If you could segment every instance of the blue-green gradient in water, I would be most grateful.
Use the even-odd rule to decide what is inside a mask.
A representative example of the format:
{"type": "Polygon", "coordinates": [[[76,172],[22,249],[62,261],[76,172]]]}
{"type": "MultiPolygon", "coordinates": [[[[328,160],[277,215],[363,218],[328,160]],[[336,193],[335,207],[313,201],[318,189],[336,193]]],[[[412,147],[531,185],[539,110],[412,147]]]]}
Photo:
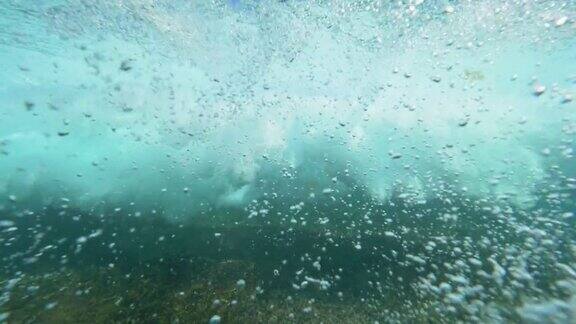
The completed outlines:
{"type": "Polygon", "coordinates": [[[204,1],[134,0],[53,0],[31,1],[3,0],[0,11],[0,322],[79,323],[141,322],[160,323],[417,323],[474,322],[571,323],[576,317],[576,143],[576,2],[571,0],[463,1],[417,0],[397,1],[222,0],[204,1]]]}

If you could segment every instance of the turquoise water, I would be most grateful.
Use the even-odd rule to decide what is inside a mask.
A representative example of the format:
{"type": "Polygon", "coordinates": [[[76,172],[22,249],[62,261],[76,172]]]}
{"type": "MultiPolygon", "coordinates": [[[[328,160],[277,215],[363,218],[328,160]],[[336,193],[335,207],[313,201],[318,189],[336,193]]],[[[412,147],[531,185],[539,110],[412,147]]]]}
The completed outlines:
{"type": "Polygon", "coordinates": [[[139,322],[162,323],[249,323],[259,322],[366,323],[474,322],[571,323],[576,317],[576,164],[574,158],[576,123],[576,1],[370,1],[245,0],[183,1],[127,0],[109,1],[3,0],[0,9],[0,322],[81,323],[139,322]]]}

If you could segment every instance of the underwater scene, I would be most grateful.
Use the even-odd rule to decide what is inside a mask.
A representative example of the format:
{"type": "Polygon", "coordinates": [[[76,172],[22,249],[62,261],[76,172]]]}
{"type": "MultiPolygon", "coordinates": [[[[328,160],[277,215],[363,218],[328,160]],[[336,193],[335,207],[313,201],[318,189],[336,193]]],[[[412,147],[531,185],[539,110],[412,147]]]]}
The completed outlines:
{"type": "Polygon", "coordinates": [[[576,323],[576,0],[0,0],[0,323],[565,323],[576,323]]]}

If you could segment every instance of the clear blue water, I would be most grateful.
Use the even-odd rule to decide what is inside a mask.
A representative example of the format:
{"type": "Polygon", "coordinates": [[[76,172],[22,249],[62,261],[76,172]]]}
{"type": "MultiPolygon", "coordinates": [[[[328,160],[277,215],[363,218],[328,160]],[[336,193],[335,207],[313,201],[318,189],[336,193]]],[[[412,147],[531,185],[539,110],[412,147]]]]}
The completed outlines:
{"type": "Polygon", "coordinates": [[[295,322],[353,323],[474,322],[568,323],[576,317],[576,235],[574,228],[576,208],[576,103],[576,3],[572,1],[371,1],[239,0],[187,1],[133,0],[105,1],[54,0],[28,1],[4,0],[0,10],[0,322],[104,322],[212,323],[295,322]]]}

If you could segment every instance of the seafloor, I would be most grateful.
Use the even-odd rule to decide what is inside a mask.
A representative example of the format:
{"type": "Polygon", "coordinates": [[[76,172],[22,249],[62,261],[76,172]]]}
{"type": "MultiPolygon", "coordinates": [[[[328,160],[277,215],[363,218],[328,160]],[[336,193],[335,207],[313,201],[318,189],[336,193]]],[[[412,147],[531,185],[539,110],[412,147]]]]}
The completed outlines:
{"type": "MultiPolygon", "coordinates": [[[[13,235],[1,243],[12,252],[2,259],[4,297],[9,296],[1,309],[15,323],[49,322],[56,323],[103,323],[118,322],[141,323],[206,323],[215,313],[228,323],[281,323],[288,322],[358,323],[387,322],[441,323],[498,320],[522,322],[515,308],[532,299],[566,298],[568,295],[555,287],[555,279],[564,276],[555,265],[559,260],[574,258],[569,243],[574,234],[574,226],[567,224],[556,229],[558,241],[542,243],[528,267],[540,276],[523,280],[511,275],[498,285],[490,284],[494,278],[482,278],[480,271],[493,272],[493,264],[477,264],[476,274],[468,270],[468,279],[480,286],[485,283],[482,300],[490,302],[490,307],[471,308],[461,301],[453,302],[453,308],[447,307],[444,293],[433,294],[426,291],[421,278],[433,274],[439,282],[450,276],[444,268],[462,258],[453,248],[460,247],[462,254],[482,260],[495,251],[495,245],[504,244],[521,255],[528,246],[534,247],[532,235],[515,230],[526,220],[512,210],[506,211],[507,219],[516,219],[513,226],[504,222],[480,201],[454,197],[449,203],[435,201],[420,205],[407,205],[402,199],[379,205],[367,204],[375,215],[396,215],[393,219],[375,216],[368,221],[359,221],[356,214],[364,212],[362,207],[354,208],[330,199],[324,199],[322,204],[309,208],[304,207],[297,222],[260,215],[248,219],[240,210],[228,210],[191,219],[189,223],[171,222],[159,214],[143,215],[126,210],[82,212],[67,205],[45,208],[39,212],[13,216],[13,235]],[[458,220],[428,217],[450,211],[460,210],[458,220]],[[318,216],[329,214],[334,210],[344,211],[325,224],[318,216]],[[313,279],[330,273],[330,282],[313,279]],[[438,243],[433,252],[428,248],[432,240],[438,243]],[[8,276],[19,268],[16,279],[8,276]],[[434,255],[425,260],[415,256],[434,255]]],[[[271,213],[284,207],[269,205],[271,213]]],[[[507,259],[511,267],[517,260],[507,259]]],[[[358,196],[358,202],[369,198],[358,196]]]]}

